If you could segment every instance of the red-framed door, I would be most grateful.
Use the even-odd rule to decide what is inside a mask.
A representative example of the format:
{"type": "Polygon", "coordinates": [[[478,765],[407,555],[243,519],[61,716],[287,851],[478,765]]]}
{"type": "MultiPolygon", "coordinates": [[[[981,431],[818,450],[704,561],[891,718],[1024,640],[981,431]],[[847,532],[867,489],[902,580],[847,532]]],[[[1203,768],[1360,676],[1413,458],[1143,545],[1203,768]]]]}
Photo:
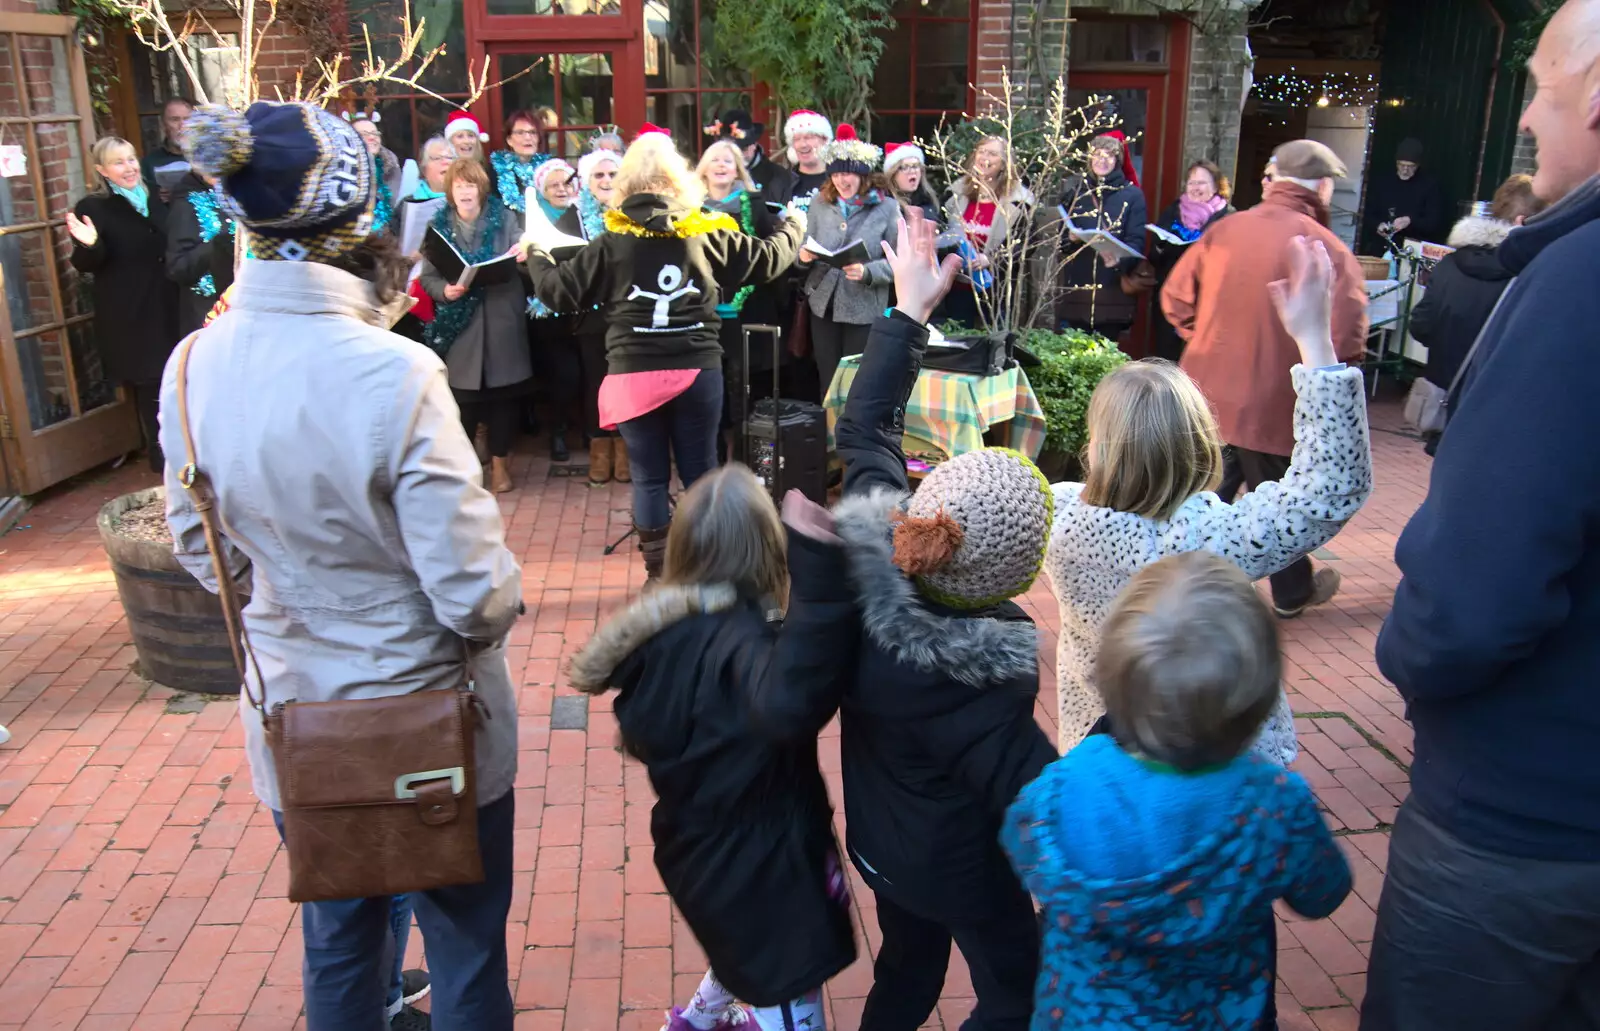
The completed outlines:
{"type": "MultiPolygon", "coordinates": [[[[1184,152],[1191,29],[1186,20],[1174,19],[1168,22],[1167,65],[1145,71],[1131,65],[1116,69],[1069,71],[1068,110],[1086,103],[1091,96],[1107,97],[1122,121],[1121,130],[1133,141],[1130,147],[1151,220],[1180,193],[1188,159],[1184,152]]],[[[1137,320],[1122,347],[1136,358],[1151,353],[1148,304],[1157,302],[1150,298],[1139,303],[1137,320]]]]}
{"type": "Polygon", "coordinates": [[[467,47],[476,68],[488,64],[490,82],[507,80],[502,87],[489,91],[473,110],[491,134],[491,147],[505,147],[503,121],[506,115],[521,108],[550,107],[558,113],[554,150],[571,158],[581,153],[583,140],[597,125],[615,123],[629,133],[644,120],[645,90],[642,0],[464,0],[467,47]],[[562,8],[563,3],[590,13],[538,13],[562,8]],[[489,13],[493,10],[524,9],[532,13],[489,13]],[[512,79],[531,65],[534,69],[512,79]]]}

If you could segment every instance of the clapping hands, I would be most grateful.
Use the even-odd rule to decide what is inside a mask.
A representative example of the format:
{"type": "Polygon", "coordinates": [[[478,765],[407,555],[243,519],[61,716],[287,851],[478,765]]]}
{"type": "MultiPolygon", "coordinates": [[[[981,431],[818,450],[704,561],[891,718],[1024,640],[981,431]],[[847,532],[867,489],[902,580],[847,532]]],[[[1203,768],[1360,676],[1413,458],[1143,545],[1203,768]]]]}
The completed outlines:
{"type": "Polygon", "coordinates": [[[882,245],[893,274],[898,310],[919,323],[925,324],[938,304],[949,290],[963,262],[958,255],[947,255],[941,264],[937,258],[937,229],[917,207],[911,207],[899,224],[897,245],[893,247],[885,240],[882,245]]]}

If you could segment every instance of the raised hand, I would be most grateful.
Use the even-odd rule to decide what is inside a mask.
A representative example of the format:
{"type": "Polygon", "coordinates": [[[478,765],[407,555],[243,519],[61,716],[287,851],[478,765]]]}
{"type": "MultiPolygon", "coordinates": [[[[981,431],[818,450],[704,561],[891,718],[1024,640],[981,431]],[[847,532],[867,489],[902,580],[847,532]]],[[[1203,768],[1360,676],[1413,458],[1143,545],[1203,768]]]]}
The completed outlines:
{"type": "Polygon", "coordinates": [[[69,233],[76,242],[85,247],[94,247],[98,241],[98,232],[91,219],[86,216],[79,218],[73,211],[68,211],[65,216],[69,233]]]}
{"type": "Polygon", "coordinates": [[[792,489],[786,493],[781,506],[783,522],[798,533],[824,543],[836,543],[839,539],[834,531],[834,521],[830,512],[825,508],[811,501],[800,490],[792,489]]]}
{"type": "Polygon", "coordinates": [[[1331,337],[1331,311],[1334,274],[1330,258],[1322,242],[1300,235],[1289,242],[1288,251],[1288,279],[1268,283],[1269,295],[1281,321],[1298,346],[1303,364],[1311,369],[1335,365],[1337,360],[1331,337]]]}
{"type": "Polygon", "coordinates": [[[951,286],[962,265],[962,259],[954,254],[946,256],[942,264],[937,261],[937,230],[919,208],[911,207],[899,224],[896,247],[883,241],[883,250],[893,272],[898,310],[920,323],[925,323],[951,286]]]}

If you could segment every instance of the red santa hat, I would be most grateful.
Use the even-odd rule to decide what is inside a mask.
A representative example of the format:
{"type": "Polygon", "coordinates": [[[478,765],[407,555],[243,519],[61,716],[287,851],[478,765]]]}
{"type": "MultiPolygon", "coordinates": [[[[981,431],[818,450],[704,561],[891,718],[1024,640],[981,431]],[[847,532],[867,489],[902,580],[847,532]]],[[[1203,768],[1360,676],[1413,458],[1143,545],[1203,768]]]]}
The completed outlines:
{"type": "Polygon", "coordinates": [[[887,176],[892,176],[896,167],[900,164],[906,162],[914,162],[926,166],[927,162],[925,153],[915,142],[899,143],[887,143],[885,150],[882,171],[887,176]]]}
{"type": "Polygon", "coordinates": [[[477,135],[480,141],[487,142],[490,138],[476,118],[464,110],[452,114],[444,127],[444,135],[447,140],[460,132],[469,131],[477,135]]]}
{"type": "Polygon", "coordinates": [[[784,136],[786,144],[792,144],[796,136],[802,134],[820,135],[830,142],[834,139],[833,127],[826,117],[814,111],[802,109],[791,113],[784,126],[784,136]]]}
{"type": "Polygon", "coordinates": [[[635,139],[652,134],[658,134],[671,139],[671,134],[670,130],[656,125],[652,123],[646,122],[641,127],[635,139]]]}
{"type": "Polygon", "coordinates": [[[1117,139],[1121,145],[1122,157],[1122,165],[1121,169],[1129,183],[1135,187],[1139,187],[1140,183],[1127,142],[1125,134],[1120,130],[1113,129],[1101,135],[1117,139]]]}

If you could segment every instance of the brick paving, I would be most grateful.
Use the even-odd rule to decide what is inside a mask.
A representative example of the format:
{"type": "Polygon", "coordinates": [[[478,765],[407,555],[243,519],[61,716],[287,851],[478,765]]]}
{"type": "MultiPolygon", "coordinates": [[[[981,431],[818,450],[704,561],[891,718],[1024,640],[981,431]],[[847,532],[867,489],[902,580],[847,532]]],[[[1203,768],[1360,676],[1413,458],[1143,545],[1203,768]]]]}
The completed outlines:
{"type": "MultiPolygon", "coordinates": [[[[0,544],[0,719],[16,736],[0,750],[0,1030],[283,1031],[299,1027],[300,938],[297,909],[286,900],[286,861],[267,812],[252,798],[235,703],[179,695],[142,679],[93,518],[104,501],[155,482],[148,473],[129,468],[86,479],[41,501],[0,544]]],[[[509,659],[522,688],[514,893],[508,934],[519,1029],[534,1031],[657,1031],[664,1008],[687,997],[705,967],[703,955],[664,894],[652,862],[647,816],[653,799],[642,770],[612,750],[615,725],[605,699],[585,703],[563,681],[564,660],[643,580],[635,553],[600,554],[629,524],[626,487],[591,489],[581,477],[555,477],[530,445],[517,461],[520,489],[503,500],[508,542],[522,559],[528,614],[514,631],[509,659]]],[[[1392,818],[1405,793],[1412,738],[1398,697],[1375,668],[1372,646],[1396,584],[1393,542],[1426,490],[1428,460],[1415,440],[1398,433],[1396,407],[1382,404],[1373,413],[1378,490],[1366,509],[1320,555],[1344,573],[1344,589],[1334,603],[1285,625],[1286,677],[1301,737],[1300,771],[1312,782],[1354,867],[1356,890],[1330,921],[1303,922],[1286,915],[1280,929],[1280,1020],[1285,1031],[1338,1031],[1355,1028],[1392,818]]],[[[1042,629],[1040,721],[1053,737],[1056,604],[1042,583],[1024,600],[1042,629]]],[[[864,957],[826,988],[834,1028],[855,1031],[872,973],[864,957]]],[[[955,1028],[971,1008],[971,983],[957,955],[931,1028],[955,1028]]],[[[831,727],[822,742],[824,767],[838,798],[838,732],[831,727]]],[[[875,949],[879,940],[868,893],[861,938],[875,949]]]]}

